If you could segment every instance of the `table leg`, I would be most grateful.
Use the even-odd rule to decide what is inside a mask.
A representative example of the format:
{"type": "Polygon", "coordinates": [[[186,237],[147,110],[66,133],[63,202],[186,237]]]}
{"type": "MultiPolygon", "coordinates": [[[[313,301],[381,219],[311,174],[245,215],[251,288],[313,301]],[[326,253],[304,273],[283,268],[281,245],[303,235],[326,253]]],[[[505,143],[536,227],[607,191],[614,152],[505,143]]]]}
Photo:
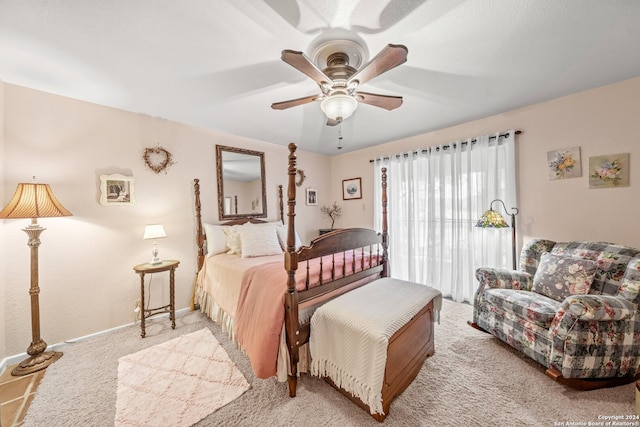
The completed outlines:
{"type": "Polygon", "coordinates": [[[144,277],[145,273],[144,272],[140,272],[141,284],[141,309],[140,313],[141,327],[141,337],[144,338],[146,334],[145,329],[145,305],[144,284],[144,277]]]}
{"type": "Polygon", "coordinates": [[[170,320],[171,318],[172,329],[175,329],[175,288],[174,284],[175,268],[171,268],[170,273],[170,320]]]}

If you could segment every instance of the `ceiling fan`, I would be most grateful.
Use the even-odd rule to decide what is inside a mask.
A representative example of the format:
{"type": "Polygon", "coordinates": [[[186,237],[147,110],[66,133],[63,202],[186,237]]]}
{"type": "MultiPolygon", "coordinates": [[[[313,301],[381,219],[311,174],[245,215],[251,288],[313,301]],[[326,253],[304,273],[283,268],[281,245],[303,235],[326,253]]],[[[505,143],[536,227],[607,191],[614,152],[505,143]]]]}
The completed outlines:
{"type": "Polygon", "coordinates": [[[356,90],[359,86],[405,62],[407,58],[408,50],[404,45],[387,44],[372,60],[358,70],[359,63],[362,56],[363,49],[352,41],[342,40],[326,43],[312,55],[316,59],[322,56],[326,56],[326,67],[321,70],[317,65],[302,52],[291,50],[282,51],[282,60],[305,74],[317,83],[321,90],[320,94],[274,103],[270,106],[274,109],[282,110],[320,100],[322,110],[328,119],[327,125],[334,126],[351,116],[360,102],[389,110],[397,109],[402,103],[402,97],[369,93],[356,90]],[[355,62],[355,67],[349,64],[355,62]]]}

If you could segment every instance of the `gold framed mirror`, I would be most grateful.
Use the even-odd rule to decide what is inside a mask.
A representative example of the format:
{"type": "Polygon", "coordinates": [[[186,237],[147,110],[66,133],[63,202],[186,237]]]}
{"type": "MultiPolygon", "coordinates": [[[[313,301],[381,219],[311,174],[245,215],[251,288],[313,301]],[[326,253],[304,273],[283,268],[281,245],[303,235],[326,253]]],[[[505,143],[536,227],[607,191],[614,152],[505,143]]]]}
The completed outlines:
{"type": "Polygon", "coordinates": [[[217,184],[218,188],[219,219],[224,220],[253,217],[262,218],[267,216],[266,185],[264,153],[235,147],[216,145],[217,184]]]}

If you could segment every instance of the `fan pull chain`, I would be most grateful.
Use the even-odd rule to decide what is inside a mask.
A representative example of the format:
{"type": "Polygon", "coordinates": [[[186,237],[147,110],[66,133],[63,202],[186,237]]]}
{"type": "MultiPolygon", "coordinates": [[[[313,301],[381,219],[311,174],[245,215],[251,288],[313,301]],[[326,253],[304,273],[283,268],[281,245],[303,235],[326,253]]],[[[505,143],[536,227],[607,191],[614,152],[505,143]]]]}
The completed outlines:
{"type": "Polygon", "coordinates": [[[338,127],[338,149],[342,149],[342,138],[343,140],[341,129],[342,124],[342,120],[340,120],[338,127]]]}

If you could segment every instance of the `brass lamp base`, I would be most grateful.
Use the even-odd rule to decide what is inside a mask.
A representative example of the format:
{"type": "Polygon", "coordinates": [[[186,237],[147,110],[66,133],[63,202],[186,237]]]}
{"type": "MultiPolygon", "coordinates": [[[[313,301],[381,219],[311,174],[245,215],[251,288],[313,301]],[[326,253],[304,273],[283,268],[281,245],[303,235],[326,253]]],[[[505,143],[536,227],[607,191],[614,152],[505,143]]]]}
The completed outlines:
{"type": "Polygon", "coordinates": [[[27,375],[44,369],[60,358],[64,354],[61,352],[48,351],[34,355],[24,360],[12,370],[11,374],[14,376],[18,376],[27,375]]]}

